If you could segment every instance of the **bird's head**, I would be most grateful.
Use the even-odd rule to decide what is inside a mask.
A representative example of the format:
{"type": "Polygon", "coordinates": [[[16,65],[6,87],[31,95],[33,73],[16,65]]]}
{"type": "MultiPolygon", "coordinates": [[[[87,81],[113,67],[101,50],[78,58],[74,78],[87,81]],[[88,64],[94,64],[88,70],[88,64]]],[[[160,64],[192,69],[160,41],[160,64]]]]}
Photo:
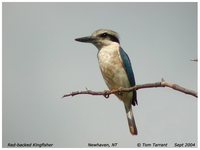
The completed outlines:
{"type": "Polygon", "coordinates": [[[98,49],[100,49],[105,46],[107,46],[113,43],[114,42],[118,43],[119,45],[120,43],[118,33],[114,31],[106,29],[100,29],[96,31],[91,34],[93,35],[85,37],[77,38],[75,40],[80,42],[91,43],[95,45],[98,49]]]}

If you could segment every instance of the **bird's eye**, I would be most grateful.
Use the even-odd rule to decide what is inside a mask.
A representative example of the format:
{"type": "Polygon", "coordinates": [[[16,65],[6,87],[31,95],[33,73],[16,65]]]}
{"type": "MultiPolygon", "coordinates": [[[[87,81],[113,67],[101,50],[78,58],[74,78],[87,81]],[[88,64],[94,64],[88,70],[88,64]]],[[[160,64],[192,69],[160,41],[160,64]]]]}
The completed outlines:
{"type": "Polygon", "coordinates": [[[104,33],[100,35],[102,36],[100,37],[105,37],[109,34],[106,33],[104,33]]]}

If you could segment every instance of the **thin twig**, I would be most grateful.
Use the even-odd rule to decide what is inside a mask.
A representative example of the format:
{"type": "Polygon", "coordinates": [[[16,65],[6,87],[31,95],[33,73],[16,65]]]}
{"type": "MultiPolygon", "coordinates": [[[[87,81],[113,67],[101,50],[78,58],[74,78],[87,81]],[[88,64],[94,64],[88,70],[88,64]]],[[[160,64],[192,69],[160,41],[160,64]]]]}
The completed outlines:
{"type": "Polygon", "coordinates": [[[198,59],[192,59],[189,61],[193,61],[198,62],[198,59]]]}
{"type": "Polygon", "coordinates": [[[147,88],[153,88],[164,87],[168,87],[180,92],[196,97],[198,97],[197,92],[193,91],[194,90],[187,89],[176,84],[167,82],[162,79],[161,82],[150,83],[139,85],[133,86],[135,87],[125,88],[121,88],[113,90],[111,90],[99,91],[99,92],[86,89],[88,90],[84,91],[78,91],[72,92],[63,96],[63,98],[65,97],[74,96],[82,94],[95,95],[101,95],[105,97],[106,98],[110,98],[108,97],[112,94],[115,94],[123,92],[130,92],[130,91],[142,89],[147,88]]]}

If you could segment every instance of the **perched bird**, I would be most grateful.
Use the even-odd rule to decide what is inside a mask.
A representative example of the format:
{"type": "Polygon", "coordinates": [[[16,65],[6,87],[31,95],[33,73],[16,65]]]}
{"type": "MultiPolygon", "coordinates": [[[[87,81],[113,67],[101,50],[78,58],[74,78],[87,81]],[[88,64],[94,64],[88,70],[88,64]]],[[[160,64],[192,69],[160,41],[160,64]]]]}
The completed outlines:
{"type": "MultiPolygon", "coordinates": [[[[107,85],[110,90],[122,88],[126,88],[130,87],[135,86],[135,80],[134,75],[132,69],[131,63],[128,56],[125,51],[121,48],[118,34],[114,31],[106,29],[100,29],[94,32],[93,32],[91,36],[76,38],[75,40],[80,42],[91,43],[95,45],[97,47],[98,51],[98,60],[100,68],[101,71],[104,79],[107,85]]],[[[134,107],[137,103],[137,95],[135,90],[130,92],[125,92],[116,94],[116,95],[124,104],[128,121],[129,128],[132,135],[137,135],[137,130],[132,110],[132,104],[134,107]]]]}

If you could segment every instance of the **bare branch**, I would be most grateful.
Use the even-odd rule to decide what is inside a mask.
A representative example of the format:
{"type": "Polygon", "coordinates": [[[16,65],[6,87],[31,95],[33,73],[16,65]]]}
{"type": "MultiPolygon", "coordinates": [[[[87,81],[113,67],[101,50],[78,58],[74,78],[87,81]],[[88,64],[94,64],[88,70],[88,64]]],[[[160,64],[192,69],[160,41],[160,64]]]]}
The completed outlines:
{"type": "Polygon", "coordinates": [[[187,89],[176,84],[167,82],[162,79],[161,82],[150,83],[139,85],[133,86],[135,87],[125,88],[121,88],[113,90],[98,91],[100,92],[90,90],[82,91],[78,91],[72,92],[63,96],[63,98],[66,97],[78,95],[82,94],[95,95],[101,95],[105,97],[105,98],[109,98],[110,95],[113,94],[124,92],[130,92],[130,91],[142,89],[147,88],[153,88],[164,87],[168,87],[180,92],[196,97],[198,97],[197,92],[193,91],[194,90],[187,89]]]}

